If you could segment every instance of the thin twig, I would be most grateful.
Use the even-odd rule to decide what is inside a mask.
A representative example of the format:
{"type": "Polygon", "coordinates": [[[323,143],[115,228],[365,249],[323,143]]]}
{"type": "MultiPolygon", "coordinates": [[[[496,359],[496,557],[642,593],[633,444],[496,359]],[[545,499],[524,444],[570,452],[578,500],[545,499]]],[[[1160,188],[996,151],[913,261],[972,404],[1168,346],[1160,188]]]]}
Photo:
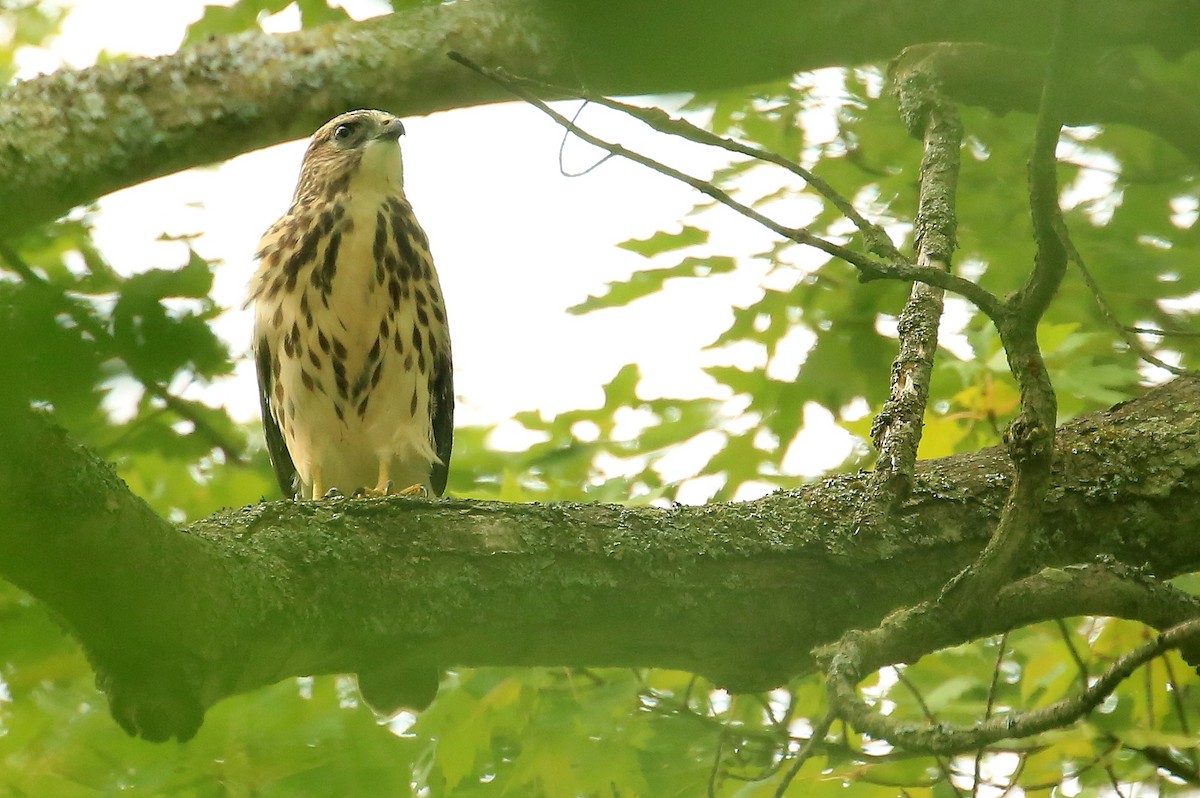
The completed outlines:
{"type": "MultiPolygon", "coordinates": [[[[898,682],[905,686],[914,697],[927,721],[931,725],[937,724],[937,719],[917,687],[907,676],[904,670],[899,668],[892,668],[897,676],[898,682]]],[[[946,783],[954,792],[956,796],[963,796],[962,791],[954,784],[948,762],[943,756],[934,754],[934,758],[946,783]]]]}
{"type": "Polygon", "coordinates": [[[1179,720],[1180,728],[1184,735],[1190,736],[1192,732],[1190,723],[1187,716],[1187,709],[1183,701],[1182,688],[1176,676],[1170,657],[1164,656],[1162,660],[1167,677],[1167,682],[1170,687],[1170,692],[1175,710],[1179,720]]]}
{"type": "Polygon", "coordinates": [[[1125,794],[1121,791],[1120,783],[1112,769],[1111,765],[1105,764],[1103,769],[1108,777],[1113,790],[1117,797],[1118,798],[1126,798],[1125,794]]]}
{"type": "MultiPolygon", "coordinates": [[[[1143,670],[1143,689],[1145,696],[1146,727],[1152,729],[1157,727],[1156,718],[1156,712],[1154,704],[1154,686],[1152,670],[1155,661],[1151,660],[1143,670]]],[[[1147,637],[1149,633],[1147,629],[1143,629],[1142,634],[1143,638],[1147,637]]]]}
{"type": "Polygon", "coordinates": [[[1072,660],[1076,666],[1081,687],[1086,687],[1089,680],[1089,670],[1087,665],[1082,658],[1071,639],[1071,633],[1064,620],[1058,617],[1055,622],[1065,645],[1072,660]]]}
{"type": "Polygon", "coordinates": [[[857,268],[863,281],[879,279],[916,280],[934,285],[961,295],[994,320],[1004,313],[1003,303],[995,296],[974,282],[935,268],[919,266],[905,260],[886,262],[823,239],[802,228],[787,227],[732,198],[728,193],[712,184],[612,142],[605,141],[582,129],[534,95],[516,84],[514,79],[501,70],[486,68],[457,53],[450,53],[449,57],[508,90],[542,112],[584,141],[617,156],[625,158],[686,184],[731,209],[771,230],[785,239],[820,250],[857,268]]]}
{"type": "Polygon", "coordinates": [[[1137,326],[1126,326],[1122,328],[1129,333],[1153,335],[1163,337],[1200,337],[1200,332],[1195,331],[1173,330],[1166,330],[1155,328],[1148,328],[1137,326]]]}
{"type": "Polygon", "coordinates": [[[818,746],[823,740],[837,716],[832,709],[814,727],[811,735],[798,752],[792,766],[783,778],[774,794],[774,798],[783,798],[788,788],[797,775],[804,764],[815,752],[818,746]]]}
{"type": "Polygon", "coordinates": [[[798,176],[834,206],[859,229],[868,245],[869,250],[889,260],[902,260],[903,257],[880,226],[869,221],[841,194],[829,183],[798,163],[776,153],[718,135],[695,125],[681,117],[673,117],[660,108],[637,106],[579,89],[573,89],[515,76],[508,76],[512,83],[549,96],[574,97],[632,116],[658,132],[678,137],[707,146],[712,146],[778,166],[798,176]]]}
{"type": "MultiPolygon", "coordinates": [[[[1001,637],[998,648],[988,692],[984,716],[985,721],[992,716],[1000,676],[1009,633],[1007,630],[1001,637]]],[[[977,798],[980,781],[982,760],[985,749],[981,748],[975,752],[973,765],[972,798],[977,798]]]]}
{"type": "Polygon", "coordinates": [[[1001,793],[997,798],[1004,798],[1010,794],[1015,789],[1026,766],[1027,762],[1027,756],[1022,754],[1019,757],[1017,765],[1009,779],[1007,784],[1001,793]]]}
{"type": "Polygon", "coordinates": [[[713,757],[713,762],[707,782],[707,794],[708,798],[716,798],[716,785],[719,772],[725,737],[725,729],[723,728],[718,732],[717,739],[717,745],[713,757]]]}
{"type": "MultiPolygon", "coordinates": [[[[1074,263],[1096,303],[1104,320],[1120,337],[1142,360],[1176,375],[1195,373],[1194,371],[1169,364],[1153,354],[1137,336],[1135,332],[1153,332],[1125,326],[1118,319],[1114,310],[1078,251],[1071,240],[1064,224],[1060,230],[1060,236],[1067,250],[1070,261],[1074,263]]],[[[1152,331],[1163,335],[1163,331],[1152,331]]]]}

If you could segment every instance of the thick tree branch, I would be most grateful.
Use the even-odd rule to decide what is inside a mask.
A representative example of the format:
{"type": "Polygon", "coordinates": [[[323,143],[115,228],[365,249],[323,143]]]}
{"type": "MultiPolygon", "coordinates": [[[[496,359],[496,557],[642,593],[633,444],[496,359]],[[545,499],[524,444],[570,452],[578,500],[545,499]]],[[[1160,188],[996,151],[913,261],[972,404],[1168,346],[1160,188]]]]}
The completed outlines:
{"type": "MultiPolygon", "coordinates": [[[[475,0],[410,10],[363,23],[338,24],[279,36],[248,35],[215,40],[163,58],[117,60],[80,71],[63,70],[0,90],[0,238],[8,238],[113,190],[304,135],[329,118],[352,107],[373,106],[411,115],[505,99],[503,91],[476,80],[445,59],[445,52],[459,49],[481,63],[500,64],[514,73],[609,94],[641,94],[740,85],[784,77],[800,70],[889,59],[906,46],[929,41],[966,41],[1038,51],[1045,48],[1053,10],[1042,0],[1015,0],[1005,3],[899,0],[883,8],[873,2],[848,6],[815,0],[773,0],[749,16],[740,7],[717,1],[644,3],[561,0],[475,0]]],[[[1075,34],[1101,51],[1132,44],[1149,44],[1171,57],[1200,47],[1200,10],[1178,0],[1095,0],[1081,16],[1075,34]]],[[[1078,122],[1107,122],[1110,106],[1099,101],[1080,110],[1078,122]]]]}
{"type": "Polygon", "coordinates": [[[456,46],[536,75],[559,76],[565,53],[563,41],[532,0],[487,0],[420,8],[359,23],[332,24],[277,36],[245,35],[212,40],[164,57],[118,60],[80,71],[62,70],[5,88],[0,97],[0,240],[116,189],[308,134],[326,120],[352,107],[385,107],[402,114],[417,114],[505,99],[504,94],[473,79],[444,57],[456,46]]]}
{"type": "MultiPolygon", "coordinates": [[[[843,475],[805,489],[740,504],[662,509],[583,505],[522,505],[396,498],[309,503],[276,502],[225,512],[177,531],[123,488],[109,467],[27,411],[10,411],[0,443],[0,575],[46,602],[82,641],[125,727],[153,738],[191,733],[206,709],[221,698],[298,674],[371,671],[399,659],[417,666],[486,665],[664,666],[701,672],[734,689],[765,689],[813,667],[809,650],[852,629],[873,626],[894,608],[917,603],[977,556],[1011,484],[1009,460],[999,448],[920,464],[909,504],[869,541],[853,534],[853,520],[866,483],[865,475],[843,475]]],[[[1064,565],[1106,554],[1168,576],[1200,568],[1200,539],[1191,533],[1200,517],[1200,379],[1181,378],[1137,401],[1079,419],[1060,431],[1045,515],[1051,534],[1033,558],[1041,565],[1064,565]]],[[[1038,602],[1036,591],[1021,602],[1049,613],[1077,608],[1072,603],[1038,602]]],[[[944,643],[914,636],[914,651],[892,651],[900,661],[944,643]]]]}

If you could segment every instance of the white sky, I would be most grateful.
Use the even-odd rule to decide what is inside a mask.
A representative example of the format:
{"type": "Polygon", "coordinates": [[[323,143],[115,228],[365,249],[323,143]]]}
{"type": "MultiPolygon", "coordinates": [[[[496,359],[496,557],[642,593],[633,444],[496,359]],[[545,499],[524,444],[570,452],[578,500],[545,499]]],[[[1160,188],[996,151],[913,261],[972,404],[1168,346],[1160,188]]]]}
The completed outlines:
{"type": "MultiPolygon", "coordinates": [[[[602,402],[601,386],[629,361],[643,366],[643,397],[715,395],[719,387],[699,369],[720,359],[700,351],[731,322],[730,304],[747,305],[758,297],[765,265],[744,259],[737,274],[670,283],[669,291],[626,308],[575,318],[564,310],[649,263],[614,244],[677,227],[700,196],[688,187],[629,162],[614,158],[583,178],[563,178],[557,165],[562,130],[533,108],[515,103],[406,118],[404,149],[407,192],[430,238],[452,321],[459,423],[501,422],[517,410],[538,409],[547,414],[602,402]]],[[[227,407],[241,420],[258,419],[254,368],[248,356],[251,320],[240,307],[258,238],[289,204],[305,144],[302,140],[247,154],[215,168],[189,170],[103,197],[95,223],[95,241],[121,272],[177,267],[185,260],[184,244],[156,240],[162,235],[201,234],[192,244],[203,257],[221,260],[213,295],[230,309],[216,326],[242,356],[236,378],[211,387],[188,386],[187,393],[227,407]]],[[[93,63],[100,51],[152,55],[175,51],[187,25],[202,13],[202,0],[79,0],[48,50],[23,50],[19,56],[23,76],[93,63]]],[[[580,121],[592,130],[704,178],[725,160],[718,151],[654,136],[636,123],[589,107],[580,121]]],[[[787,465],[802,473],[815,473],[842,460],[850,440],[815,406],[805,414],[811,428],[787,465]]],[[[700,224],[713,228],[709,251],[721,254],[753,253],[767,249],[767,234],[723,208],[700,224]]],[[[573,139],[566,145],[566,169],[578,172],[599,158],[598,152],[573,139]]],[[[376,0],[344,0],[343,4],[356,19],[387,11],[387,4],[376,0]]],[[[272,32],[296,28],[299,16],[294,5],[269,21],[272,32]]],[[[711,488],[696,487],[685,499],[701,502],[711,488]]],[[[797,364],[805,346],[798,340],[793,347],[797,364]]],[[[689,463],[681,462],[678,477],[687,474],[689,463]]]]}

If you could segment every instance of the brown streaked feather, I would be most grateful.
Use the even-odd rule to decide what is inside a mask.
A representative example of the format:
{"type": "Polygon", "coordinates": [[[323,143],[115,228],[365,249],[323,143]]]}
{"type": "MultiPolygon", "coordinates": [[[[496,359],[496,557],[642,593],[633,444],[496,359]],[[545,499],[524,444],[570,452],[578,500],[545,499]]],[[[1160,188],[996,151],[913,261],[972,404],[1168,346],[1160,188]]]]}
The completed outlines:
{"type": "Polygon", "coordinates": [[[439,496],[444,493],[447,484],[449,464],[451,460],[453,437],[454,396],[452,367],[448,356],[438,357],[430,374],[431,412],[432,430],[435,450],[441,462],[432,463],[430,480],[434,493],[439,496]]]}
{"type": "Polygon", "coordinates": [[[265,339],[259,339],[254,348],[259,387],[260,407],[269,457],[279,485],[284,495],[290,498],[295,498],[297,489],[296,480],[296,471],[282,434],[271,412],[269,400],[273,384],[272,365],[272,355],[265,339]]]}
{"type": "Polygon", "coordinates": [[[250,293],[256,309],[256,352],[264,427],[275,472],[283,493],[309,499],[331,486],[347,492],[371,486],[375,471],[369,460],[380,463],[380,478],[424,484],[430,493],[444,493],[452,444],[454,402],[449,334],[428,242],[403,194],[401,163],[396,150],[383,149],[404,131],[395,117],[377,111],[356,111],[337,117],[318,130],[307,150],[291,208],[260,240],[258,257],[262,260],[250,293]]]}

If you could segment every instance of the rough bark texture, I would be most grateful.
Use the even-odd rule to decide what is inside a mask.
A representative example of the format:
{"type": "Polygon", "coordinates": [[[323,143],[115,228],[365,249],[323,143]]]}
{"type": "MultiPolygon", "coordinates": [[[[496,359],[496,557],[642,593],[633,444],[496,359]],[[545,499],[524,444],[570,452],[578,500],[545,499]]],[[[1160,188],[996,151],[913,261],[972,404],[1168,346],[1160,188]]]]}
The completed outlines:
{"type": "MultiPolygon", "coordinates": [[[[512,73],[609,94],[642,94],[730,86],[785,77],[798,70],[888,60],[910,44],[946,41],[975,42],[1024,50],[994,56],[963,50],[943,53],[949,75],[965,75],[950,88],[1001,110],[1037,108],[1023,64],[1037,74],[1038,52],[1046,50],[1055,5],[1039,0],[1001,2],[929,0],[841,3],[820,0],[769,0],[747,15],[743,6],[714,0],[646,3],[557,0],[475,0],[407,11],[361,23],[337,24],[279,36],[249,35],[216,40],[165,57],[120,60],[79,71],[64,70],[0,90],[0,240],[53,219],[73,207],[124,186],[305,135],[330,117],[354,107],[382,107],[404,116],[507,99],[502,91],[445,57],[458,49],[480,64],[502,66],[512,73]]],[[[1074,34],[1098,54],[1126,45],[1146,45],[1171,58],[1200,47],[1200,4],[1177,0],[1097,0],[1088,5],[1074,34]]],[[[1196,102],[1157,90],[1146,92],[1131,78],[1114,94],[1108,82],[1081,92],[1070,122],[1140,122],[1194,153],[1196,102]]]]}
{"type": "MultiPolygon", "coordinates": [[[[851,474],[750,503],[668,509],[630,509],[604,505],[521,505],[400,498],[309,503],[272,502],[222,513],[182,529],[172,528],[126,490],[107,465],[28,413],[7,421],[0,457],[0,575],[45,601],[83,643],[124,725],[153,738],[193,732],[207,707],[226,696],[294,675],[379,669],[399,657],[416,665],[615,665],[683,668],[706,674],[735,689],[765,688],[812,667],[811,649],[851,628],[874,626],[889,610],[927,598],[976,555],[988,536],[1011,485],[1007,457],[995,449],[920,464],[911,499],[876,534],[855,536],[851,527],[868,478],[851,474]]],[[[1086,562],[1106,554],[1164,577],[1200,569],[1200,379],[1180,379],[1131,403],[1077,420],[1060,430],[1044,532],[1026,567],[1086,562]]]]}

